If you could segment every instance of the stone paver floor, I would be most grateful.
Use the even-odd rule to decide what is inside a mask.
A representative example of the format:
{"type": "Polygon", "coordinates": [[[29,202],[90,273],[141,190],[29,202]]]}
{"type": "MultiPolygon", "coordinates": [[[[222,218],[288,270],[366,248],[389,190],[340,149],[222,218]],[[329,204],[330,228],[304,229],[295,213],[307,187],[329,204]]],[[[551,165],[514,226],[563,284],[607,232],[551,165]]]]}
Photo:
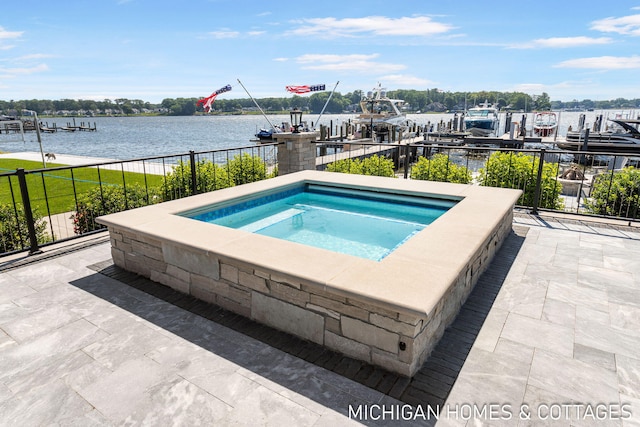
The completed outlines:
{"type": "MultiPolygon", "coordinates": [[[[282,426],[403,425],[424,424],[403,419],[420,413],[401,410],[403,402],[169,303],[88,268],[109,258],[109,244],[100,242],[27,264],[0,259],[0,425],[221,425],[282,426]],[[348,417],[349,406],[368,405],[361,413],[369,419],[352,420],[348,417]],[[382,420],[378,408],[395,409],[382,420]]],[[[615,229],[600,225],[561,223],[535,217],[516,217],[513,224],[530,228],[442,409],[439,425],[606,425],[627,426],[640,425],[640,234],[630,229],[615,229]]]]}
{"type": "Polygon", "coordinates": [[[117,424],[178,425],[349,425],[348,404],[395,402],[388,396],[313,365],[91,270],[85,266],[110,258],[108,242],[60,256],[0,273],[0,425],[110,425],[117,424]]]}
{"type": "Polygon", "coordinates": [[[452,419],[439,421],[438,425],[481,425],[640,426],[640,234],[632,229],[609,228],[602,224],[562,223],[531,217],[515,217],[514,224],[530,226],[530,230],[456,381],[445,406],[452,419]],[[474,420],[471,415],[473,410],[480,415],[474,420]]]}

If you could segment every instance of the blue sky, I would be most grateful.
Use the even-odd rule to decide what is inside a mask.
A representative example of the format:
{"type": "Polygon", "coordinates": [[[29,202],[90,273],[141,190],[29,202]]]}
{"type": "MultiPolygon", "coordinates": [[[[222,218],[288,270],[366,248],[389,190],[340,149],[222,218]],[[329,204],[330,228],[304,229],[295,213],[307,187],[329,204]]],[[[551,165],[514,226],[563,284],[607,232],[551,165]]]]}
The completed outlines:
{"type": "Polygon", "coordinates": [[[283,87],[295,84],[326,84],[329,90],[339,81],[338,92],[368,91],[380,83],[388,89],[441,89],[445,91],[522,91],[532,95],[547,92],[552,100],[638,98],[640,94],[640,1],[608,1],[538,0],[534,2],[401,0],[299,1],[209,0],[120,0],[66,1],[37,0],[29,2],[7,1],[2,4],[0,18],[0,100],[37,99],[140,99],[155,103],[167,98],[204,96],[229,83],[234,89],[219,96],[226,99],[248,97],[236,80],[240,79],[254,97],[290,96],[283,87]]]}

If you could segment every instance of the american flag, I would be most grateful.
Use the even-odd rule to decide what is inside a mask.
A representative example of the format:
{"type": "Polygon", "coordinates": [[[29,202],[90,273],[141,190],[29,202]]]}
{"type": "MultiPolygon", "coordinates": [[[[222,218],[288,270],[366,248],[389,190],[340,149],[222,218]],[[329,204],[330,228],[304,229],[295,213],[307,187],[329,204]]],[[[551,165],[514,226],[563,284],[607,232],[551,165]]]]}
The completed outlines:
{"type": "Polygon", "coordinates": [[[287,86],[285,87],[287,91],[296,94],[302,94],[315,91],[321,91],[325,90],[325,85],[323,84],[320,84],[316,85],[302,85],[294,86],[296,85],[287,86]]]}
{"type": "Polygon", "coordinates": [[[227,85],[217,90],[208,97],[203,98],[197,101],[196,105],[198,106],[202,105],[204,110],[207,112],[209,112],[214,101],[216,97],[220,94],[231,90],[232,89],[231,85],[227,85]]]}

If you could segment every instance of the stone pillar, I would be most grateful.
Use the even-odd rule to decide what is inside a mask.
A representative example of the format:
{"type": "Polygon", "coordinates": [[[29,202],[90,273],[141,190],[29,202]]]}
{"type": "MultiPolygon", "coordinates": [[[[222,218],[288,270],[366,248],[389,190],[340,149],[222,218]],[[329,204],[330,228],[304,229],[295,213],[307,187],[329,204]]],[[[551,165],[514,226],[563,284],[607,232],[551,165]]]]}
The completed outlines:
{"type": "Polygon", "coordinates": [[[302,132],[298,133],[283,133],[273,134],[273,136],[278,143],[278,153],[277,157],[278,163],[278,175],[282,175],[304,170],[316,170],[316,146],[317,132],[302,132]]]}

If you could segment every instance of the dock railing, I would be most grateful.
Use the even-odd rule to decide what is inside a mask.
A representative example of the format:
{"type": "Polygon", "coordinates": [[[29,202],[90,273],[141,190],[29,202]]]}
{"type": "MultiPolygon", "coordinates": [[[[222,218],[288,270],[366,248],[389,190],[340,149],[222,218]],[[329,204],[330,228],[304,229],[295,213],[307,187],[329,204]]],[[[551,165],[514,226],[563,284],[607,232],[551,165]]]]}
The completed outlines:
{"type": "MultiPolygon", "coordinates": [[[[95,233],[103,229],[95,220],[97,216],[277,176],[277,144],[261,144],[244,147],[90,164],[15,171],[0,173],[0,256],[21,252],[37,253],[47,245],[95,233]]],[[[585,217],[616,218],[635,223],[639,220],[640,188],[640,171],[634,167],[640,159],[617,153],[604,153],[565,151],[546,148],[524,149],[492,147],[476,147],[422,143],[382,144],[364,141],[316,142],[317,155],[316,160],[317,169],[322,170],[389,176],[399,179],[419,179],[522,189],[524,193],[517,205],[535,215],[543,211],[570,213],[585,217]]]]}

